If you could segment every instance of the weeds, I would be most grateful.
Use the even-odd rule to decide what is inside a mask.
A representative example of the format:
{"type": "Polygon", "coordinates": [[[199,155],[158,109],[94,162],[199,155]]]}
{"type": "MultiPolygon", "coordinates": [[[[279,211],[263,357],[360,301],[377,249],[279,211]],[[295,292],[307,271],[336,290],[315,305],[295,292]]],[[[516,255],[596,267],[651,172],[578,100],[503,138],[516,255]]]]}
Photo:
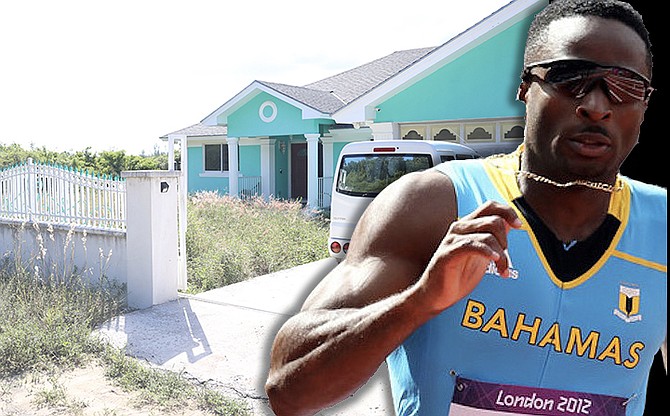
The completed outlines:
{"type": "Polygon", "coordinates": [[[179,374],[168,371],[161,371],[147,366],[138,361],[130,359],[121,351],[109,348],[102,354],[107,370],[107,376],[114,379],[120,386],[126,390],[141,392],[140,397],[141,405],[156,406],[162,410],[168,411],[183,407],[191,403],[196,403],[200,409],[207,410],[217,415],[236,416],[243,416],[248,414],[244,404],[228,398],[217,392],[198,385],[194,385],[179,374]]]}
{"type": "MultiPolygon", "coordinates": [[[[73,413],[86,404],[71,401],[58,379],[60,371],[85,365],[92,360],[99,360],[105,365],[107,376],[126,390],[139,392],[139,405],[169,411],[193,405],[217,415],[241,416],[248,414],[244,404],[227,398],[216,391],[190,382],[180,374],[158,370],[143,364],[91,335],[94,328],[122,312],[125,304],[125,288],[107,280],[104,273],[112,253],[99,252],[99,279],[89,279],[96,271],[90,268],[82,270],[74,266],[73,249],[75,241],[80,241],[86,251],[86,232],[80,237],[70,228],[62,245],[52,256],[48,249],[54,242],[53,227],[34,224],[36,250],[29,259],[23,258],[19,239],[12,255],[4,255],[0,261],[0,379],[11,380],[31,373],[49,377],[49,384],[37,393],[37,405],[53,408],[66,408],[73,413]]],[[[304,209],[300,203],[257,199],[244,201],[203,192],[192,197],[189,202],[187,244],[189,287],[191,292],[203,291],[314,261],[326,257],[328,226],[324,217],[304,209]]]]}
{"type": "Polygon", "coordinates": [[[42,370],[52,366],[80,365],[88,354],[97,352],[100,346],[90,338],[90,333],[95,326],[118,314],[123,309],[124,295],[123,288],[112,282],[102,279],[95,284],[85,281],[81,275],[73,274],[64,277],[51,272],[53,268],[45,260],[46,254],[41,253],[26,265],[7,257],[0,266],[0,358],[0,378],[32,370],[42,370]]]}
{"type": "Polygon", "coordinates": [[[195,293],[220,287],[261,275],[282,270],[321,259],[327,257],[328,222],[323,216],[305,209],[300,203],[295,201],[265,200],[258,198],[243,200],[210,192],[194,194],[188,201],[188,228],[186,236],[187,267],[189,292],[195,293]]]}
{"type": "Polygon", "coordinates": [[[56,379],[52,377],[49,381],[49,387],[43,389],[37,392],[35,401],[37,402],[38,407],[65,407],[68,403],[67,396],[65,390],[62,385],[60,385],[56,379]]]}
{"type": "Polygon", "coordinates": [[[0,395],[4,395],[12,381],[27,376],[48,377],[47,386],[36,392],[35,405],[68,411],[76,415],[86,404],[70,400],[58,378],[63,371],[88,364],[91,360],[100,360],[108,366],[107,375],[125,389],[139,392],[142,402],[137,404],[158,408],[161,412],[183,406],[187,403],[218,415],[240,416],[247,414],[243,405],[225,398],[221,394],[193,385],[178,374],[165,372],[145,366],[90,334],[94,328],[125,310],[125,288],[104,278],[104,268],[110,256],[100,252],[100,278],[91,280],[88,271],[64,264],[70,255],[74,234],[71,229],[65,240],[64,247],[57,255],[63,262],[53,262],[46,247],[46,239],[53,240],[50,228],[46,228],[46,236],[37,224],[32,227],[36,235],[37,249],[28,260],[21,257],[21,247],[15,245],[14,256],[4,255],[0,261],[0,382],[0,395]]]}

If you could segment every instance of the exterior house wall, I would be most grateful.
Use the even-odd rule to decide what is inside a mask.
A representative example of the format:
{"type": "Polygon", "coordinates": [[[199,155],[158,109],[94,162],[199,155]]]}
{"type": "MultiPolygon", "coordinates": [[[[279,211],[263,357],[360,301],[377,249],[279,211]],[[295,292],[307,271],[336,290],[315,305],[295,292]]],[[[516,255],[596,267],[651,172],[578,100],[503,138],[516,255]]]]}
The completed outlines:
{"type": "Polygon", "coordinates": [[[312,119],[304,120],[300,109],[262,91],[237,110],[228,116],[228,136],[233,137],[246,137],[269,136],[314,133],[319,133],[319,125],[324,123],[331,124],[331,120],[312,119]]]}
{"type": "Polygon", "coordinates": [[[224,194],[228,192],[229,185],[227,172],[217,173],[219,172],[209,172],[205,173],[203,161],[204,161],[204,149],[202,144],[188,146],[188,192],[205,191],[215,191],[224,194]]]}
{"type": "MultiPolygon", "coordinates": [[[[188,192],[205,191],[213,191],[223,194],[228,193],[229,187],[229,176],[227,171],[221,172],[205,172],[203,163],[204,159],[204,143],[195,143],[188,146],[188,192]]],[[[239,169],[241,177],[250,176],[261,176],[261,148],[259,144],[246,144],[240,140],[239,153],[240,162],[239,169]]],[[[207,144],[214,143],[225,144],[225,141],[220,139],[216,141],[207,141],[207,144]]]]}
{"type": "Polygon", "coordinates": [[[524,116],[524,107],[515,100],[521,71],[525,38],[531,18],[523,20],[442,67],[432,74],[382,103],[377,114],[375,122],[396,122],[485,118],[524,116]]]}
{"type": "Polygon", "coordinates": [[[241,139],[239,149],[239,155],[240,163],[239,168],[241,176],[261,176],[261,147],[257,144],[246,144],[241,139]]]}

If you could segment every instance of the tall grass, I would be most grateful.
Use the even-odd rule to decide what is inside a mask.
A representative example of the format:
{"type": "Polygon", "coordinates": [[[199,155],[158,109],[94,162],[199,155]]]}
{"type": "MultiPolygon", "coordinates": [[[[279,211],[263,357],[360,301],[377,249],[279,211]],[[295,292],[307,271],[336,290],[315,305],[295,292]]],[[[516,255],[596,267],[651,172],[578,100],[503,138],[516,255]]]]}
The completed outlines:
{"type": "MultiPolygon", "coordinates": [[[[114,348],[98,337],[91,336],[94,329],[125,310],[125,287],[109,281],[101,274],[100,278],[91,280],[91,276],[82,276],[76,267],[59,266],[50,260],[40,227],[35,225],[37,252],[27,259],[21,258],[22,249],[18,246],[13,254],[7,253],[0,258],[0,381],[27,375],[47,375],[54,388],[37,392],[37,402],[61,409],[64,405],[77,415],[77,404],[68,404],[67,395],[57,379],[62,371],[86,365],[91,359],[105,363],[107,376],[124,389],[139,392],[142,401],[139,405],[166,411],[193,406],[218,415],[241,416],[249,414],[244,403],[226,398],[220,392],[191,383],[180,375],[148,367],[125,355],[124,351],[114,348]]],[[[57,255],[66,258],[70,255],[72,237],[68,235],[65,246],[57,255]]]]}
{"type": "MultiPolygon", "coordinates": [[[[91,339],[90,334],[94,327],[119,313],[125,303],[125,288],[102,277],[94,281],[85,279],[74,270],[68,270],[67,274],[61,274],[63,269],[50,265],[48,252],[42,243],[42,235],[39,228],[34,226],[39,244],[38,253],[25,260],[20,257],[4,256],[0,264],[0,358],[0,378],[33,370],[39,370],[51,366],[71,366],[81,364],[88,354],[99,351],[99,343],[91,339]]],[[[61,254],[66,257],[71,246],[65,246],[61,254]]],[[[15,254],[21,252],[20,246],[15,254]]]]}
{"type": "MultiPolygon", "coordinates": [[[[91,334],[96,327],[125,310],[125,288],[107,280],[104,275],[104,255],[99,278],[92,280],[90,274],[71,265],[68,260],[73,256],[72,235],[68,234],[63,247],[50,254],[44,243],[49,239],[53,241],[53,230],[33,224],[37,248],[30,258],[21,258],[22,248],[16,247],[12,256],[4,254],[0,261],[0,379],[34,373],[56,374],[61,370],[85,365],[88,360],[97,359],[106,365],[107,375],[125,388],[140,391],[145,403],[165,409],[193,402],[199,407],[219,415],[246,415],[245,404],[230,400],[213,390],[192,385],[177,375],[146,368],[91,334]]],[[[257,199],[244,201],[211,193],[201,193],[190,198],[187,240],[189,287],[192,292],[199,292],[327,257],[328,222],[322,216],[304,209],[300,203],[257,199]]],[[[59,389],[42,392],[46,402],[59,402],[64,400],[59,389]]],[[[85,234],[81,241],[86,244],[85,234]]]]}
{"type": "Polygon", "coordinates": [[[195,293],[246,280],[253,277],[286,269],[327,257],[328,222],[324,216],[306,209],[297,201],[264,200],[260,198],[242,200],[209,192],[202,192],[192,196],[188,203],[188,228],[186,236],[187,265],[189,292],[195,293]]]}

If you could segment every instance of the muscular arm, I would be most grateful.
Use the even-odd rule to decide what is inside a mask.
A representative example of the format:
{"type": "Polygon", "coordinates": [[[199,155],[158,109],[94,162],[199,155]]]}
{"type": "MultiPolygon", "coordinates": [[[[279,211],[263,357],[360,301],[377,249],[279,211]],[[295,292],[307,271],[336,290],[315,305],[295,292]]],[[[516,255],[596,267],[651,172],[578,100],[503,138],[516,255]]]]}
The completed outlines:
{"type": "Polygon", "coordinates": [[[499,262],[499,271],[507,268],[503,254],[510,211],[504,211],[507,221],[501,220],[499,215],[484,215],[461,224],[454,222],[457,214],[453,187],[446,176],[433,171],[405,176],[379,195],[364,214],[355,231],[347,258],[327,276],[308,298],[299,314],[290,319],[280,330],[273,345],[269,378],[266,387],[273,410],[279,415],[309,415],[345,399],[369,379],[390,352],[422,324],[469,293],[479,281],[490,260],[499,262]]]}

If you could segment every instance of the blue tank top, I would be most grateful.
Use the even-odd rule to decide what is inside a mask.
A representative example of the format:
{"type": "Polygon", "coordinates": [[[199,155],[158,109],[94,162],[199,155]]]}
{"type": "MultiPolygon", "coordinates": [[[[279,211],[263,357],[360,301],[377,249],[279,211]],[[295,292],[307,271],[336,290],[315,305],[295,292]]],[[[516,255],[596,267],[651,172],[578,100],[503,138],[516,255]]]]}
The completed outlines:
{"type": "MultiPolygon", "coordinates": [[[[387,357],[395,409],[398,415],[448,415],[458,378],[485,383],[587,393],[625,398],[623,414],[643,415],[648,375],[654,356],[666,338],[667,294],[667,191],[620,176],[623,189],[612,194],[609,211],[621,224],[612,242],[594,266],[574,280],[562,282],[552,272],[533,232],[526,221],[521,229],[511,230],[508,236],[511,277],[500,277],[492,266],[472,293],[418,329],[399,347],[387,357]]],[[[494,200],[514,206],[511,201],[520,196],[515,171],[518,167],[518,153],[509,156],[463,161],[450,161],[435,168],[448,175],[455,185],[459,216],[465,216],[487,200],[494,200]]],[[[580,414],[597,414],[589,409],[580,414]]],[[[501,402],[508,398],[499,393],[501,402]]]]}

